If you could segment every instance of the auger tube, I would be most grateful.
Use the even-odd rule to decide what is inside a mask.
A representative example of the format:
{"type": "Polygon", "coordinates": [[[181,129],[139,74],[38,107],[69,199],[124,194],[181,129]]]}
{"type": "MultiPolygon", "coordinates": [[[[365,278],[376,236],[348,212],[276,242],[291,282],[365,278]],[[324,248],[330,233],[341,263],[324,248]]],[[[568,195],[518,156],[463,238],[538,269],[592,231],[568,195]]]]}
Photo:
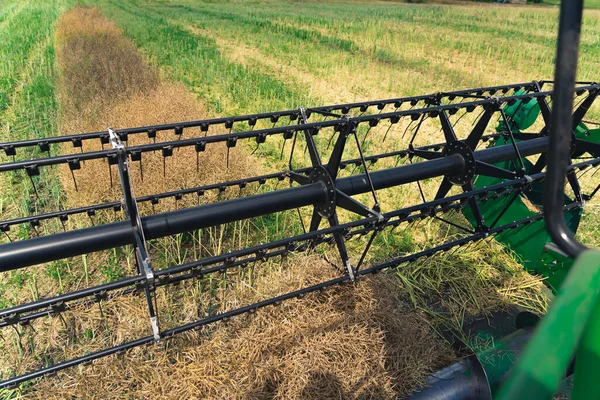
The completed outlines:
{"type": "Polygon", "coordinates": [[[534,332],[534,326],[528,326],[517,330],[501,339],[495,340],[491,346],[484,349],[480,349],[466,357],[462,358],[458,361],[435,372],[427,378],[424,386],[411,396],[408,400],[491,400],[498,389],[506,380],[512,370],[514,361],[519,357],[534,332]]]}

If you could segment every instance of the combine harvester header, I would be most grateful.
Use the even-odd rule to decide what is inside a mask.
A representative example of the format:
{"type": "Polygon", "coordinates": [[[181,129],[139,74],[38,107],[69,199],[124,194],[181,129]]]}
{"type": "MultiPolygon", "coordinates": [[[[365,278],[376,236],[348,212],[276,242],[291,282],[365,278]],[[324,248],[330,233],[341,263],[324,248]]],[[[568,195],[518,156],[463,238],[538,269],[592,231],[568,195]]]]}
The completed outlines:
{"type": "MultiPolygon", "coordinates": [[[[600,84],[573,82],[538,81],[401,98],[221,118],[1,143],[6,159],[0,166],[0,173],[19,172],[27,175],[35,189],[41,170],[66,164],[77,188],[77,172],[92,160],[103,160],[111,181],[122,190],[122,199],[14,219],[0,222],[0,229],[8,240],[0,246],[0,273],[53,261],[129,245],[134,247],[137,274],[92,287],[0,310],[0,328],[29,324],[36,319],[136,292],[146,295],[149,323],[147,336],[52,365],[0,382],[0,387],[8,387],[125,350],[167,339],[180,333],[318,291],[371,274],[492,237],[506,244],[523,262],[524,269],[543,276],[554,291],[562,286],[572,265],[570,254],[552,242],[546,230],[542,208],[549,159],[550,131],[555,127],[557,96],[570,97],[566,107],[572,135],[563,144],[569,148],[566,173],[570,195],[561,194],[558,214],[566,217],[569,230],[576,232],[584,203],[597,193],[600,184],[584,191],[579,179],[600,165],[600,130],[598,124],[583,120],[600,93],[600,84]],[[156,300],[156,289],[184,281],[230,272],[294,252],[317,250],[328,243],[337,248],[339,277],[221,313],[209,313],[196,321],[162,330],[156,300]],[[167,175],[166,163],[194,163],[177,157],[179,148],[191,148],[199,155],[219,145],[227,147],[227,165],[230,151],[246,140],[258,148],[269,140],[281,145],[281,155],[289,153],[288,169],[275,173],[136,197],[131,174],[145,174],[150,153],[162,154],[162,165],[152,169],[167,175]],[[303,232],[267,243],[262,243],[160,269],[154,268],[148,242],[155,239],[295,209],[303,232]],[[377,236],[386,230],[410,226],[426,219],[434,219],[452,226],[462,233],[420,251],[369,264],[364,261],[377,236]],[[123,220],[19,240],[11,232],[24,224],[36,229],[50,221],[64,222],[79,215],[93,216],[105,210],[123,213],[123,220]],[[422,200],[416,204],[385,206],[377,199],[380,191],[417,184],[422,200]],[[372,127],[383,126],[386,134],[380,140],[401,141],[391,135],[401,124],[409,146],[388,152],[368,152],[373,146],[368,140],[372,127]],[[160,213],[145,212],[165,198],[178,200],[195,198],[197,205],[160,213]],[[366,236],[360,256],[353,260],[347,249],[348,241],[366,236]],[[427,123],[436,128],[444,139],[436,143],[423,143],[427,123]],[[420,185],[438,179],[436,195],[428,199],[420,185]],[[460,212],[470,224],[462,225],[447,215],[460,212]],[[148,144],[128,145],[130,138],[146,136],[148,144]],[[308,226],[304,225],[301,209],[312,213],[308,226]],[[101,145],[103,150],[84,151],[90,144],[101,145]],[[276,182],[289,182],[289,188],[279,188],[276,182]],[[162,140],[171,131],[175,140],[162,140]],[[458,124],[463,117],[472,124],[458,124]],[[211,134],[224,129],[230,133],[211,134]]],[[[488,378],[503,376],[507,371],[483,365],[488,378]]],[[[197,157],[195,167],[199,173],[204,168],[197,157]]]]}

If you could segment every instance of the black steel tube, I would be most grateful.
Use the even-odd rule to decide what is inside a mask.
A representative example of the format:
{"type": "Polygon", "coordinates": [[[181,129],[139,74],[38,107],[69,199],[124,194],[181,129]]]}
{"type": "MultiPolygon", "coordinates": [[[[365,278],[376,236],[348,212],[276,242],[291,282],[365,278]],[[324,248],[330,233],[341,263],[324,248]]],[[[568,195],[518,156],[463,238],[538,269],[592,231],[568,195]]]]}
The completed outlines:
{"type": "MultiPolygon", "coordinates": [[[[159,214],[142,218],[142,225],[146,239],[152,239],[291,209],[324,202],[327,198],[327,191],[324,184],[316,183],[298,187],[159,214]]],[[[12,270],[41,263],[135,243],[132,227],[128,221],[124,221],[17,242],[0,245],[0,272],[12,270]]],[[[459,154],[446,157],[374,172],[370,174],[375,189],[379,190],[420,180],[458,172],[464,167],[464,160],[459,154]]],[[[338,189],[349,195],[364,193],[371,190],[365,174],[340,179],[335,183],[338,189]]],[[[485,162],[492,163],[511,159],[516,156],[512,145],[504,145],[475,152],[476,158],[485,162]]],[[[518,143],[520,153],[524,156],[545,152],[548,138],[543,137],[518,143]]]]}
{"type": "MultiPolygon", "coordinates": [[[[300,289],[256,303],[213,315],[207,316],[197,321],[163,331],[161,337],[167,339],[177,334],[238,315],[255,311],[266,306],[277,305],[286,300],[300,297],[306,294],[350,281],[348,274],[337,278],[300,289]]],[[[0,382],[0,388],[8,388],[26,381],[94,360],[99,358],[153,342],[154,336],[147,336],[142,338],[67,361],[46,367],[0,382]]],[[[359,271],[358,274],[362,276],[404,263],[442,251],[449,250],[454,247],[461,246],[471,241],[481,239],[488,236],[480,233],[472,236],[463,238],[443,245],[378,265],[372,267],[368,269],[359,271]]],[[[541,214],[500,227],[495,228],[489,233],[494,234],[540,219],[541,214]]]]}
{"type": "Polygon", "coordinates": [[[0,164],[0,172],[3,172],[20,170],[31,167],[41,167],[61,164],[65,164],[72,160],[76,159],[80,161],[99,159],[104,159],[110,156],[116,156],[117,152],[116,150],[111,149],[109,150],[102,150],[90,152],[62,155],[37,159],[33,159],[2,164],[0,164]]]}
{"type": "Polygon", "coordinates": [[[5,309],[0,311],[0,320],[12,314],[21,314],[36,310],[43,308],[49,307],[59,302],[63,302],[63,303],[92,296],[98,293],[112,291],[134,285],[137,281],[142,281],[146,278],[140,275],[121,279],[116,281],[71,292],[66,293],[59,296],[47,298],[33,302],[5,309]]]}
{"type": "MultiPolygon", "coordinates": [[[[160,199],[172,197],[179,195],[187,195],[210,190],[219,190],[224,187],[226,188],[264,181],[271,179],[282,179],[286,177],[289,171],[282,171],[280,172],[223,182],[187,188],[137,197],[136,200],[138,203],[151,201],[155,199],[160,199]]],[[[4,226],[10,226],[55,218],[64,215],[72,215],[112,208],[122,205],[120,201],[110,201],[112,202],[102,203],[76,208],[57,211],[41,214],[36,214],[25,217],[21,217],[9,220],[0,221],[0,228],[4,226]]],[[[365,161],[377,161],[383,159],[394,157],[406,157],[409,153],[408,149],[366,156],[365,161]]],[[[438,150],[443,147],[446,143],[436,143],[416,148],[416,150],[438,150]]],[[[350,165],[360,165],[363,161],[359,158],[343,160],[340,164],[340,168],[350,165]]],[[[496,133],[482,136],[482,140],[486,141],[496,138],[501,137],[503,133],[496,133]]],[[[304,173],[310,171],[309,167],[292,170],[297,173],[304,173]]],[[[524,133],[522,134],[534,135],[530,133],[524,133]]]]}
{"type": "MultiPolygon", "coordinates": [[[[378,190],[413,182],[429,178],[460,172],[464,166],[464,159],[459,155],[452,156],[400,166],[393,168],[371,172],[370,175],[374,188],[378,190]]],[[[370,187],[365,173],[340,179],[336,183],[336,188],[350,196],[358,194],[365,193],[370,191],[370,187]]]]}
{"type": "MultiPolygon", "coordinates": [[[[126,151],[130,154],[134,152],[151,152],[159,150],[166,146],[177,148],[194,146],[198,141],[202,141],[206,144],[224,142],[234,137],[238,139],[245,139],[254,138],[260,135],[273,136],[283,134],[290,131],[300,131],[315,128],[333,127],[345,122],[345,120],[331,120],[325,121],[264,129],[226,134],[175,140],[128,147],[126,151]]],[[[553,92],[534,92],[534,93],[498,98],[488,98],[481,100],[436,106],[429,106],[424,108],[395,111],[387,113],[361,115],[350,120],[355,123],[363,123],[375,120],[383,120],[424,114],[433,110],[438,111],[447,111],[473,107],[485,106],[491,104],[502,104],[519,100],[550,96],[553,92]]],[[[107,158],[116,154],[116,150],[111,149],[107,150],[72,154],[5,163],[0,164],[0,172],[13,171],[27,168],[63,164],[75,159],[80,161],[85,160],[107,158]]],[[[598,90],[600,85],[577,86],[577,91],[598,90]]],[[[145,127],[126,130],[130,133],[144,132],[145,127]]],[[[13,144],[7,143],[0,146],[13,146],[13,144]]],[[[182,127],[190,123],[181,123],[182,127]]]]}
{"type": "MultiPolygon", "coordinates": [[[[458,155],[406,165],[370,173],[375,189],[379,190],[420,180],[458,172],[464,167],[464,159],[458,155]]],[[[489,163],[495,163],[515,158],[516,154],[512,144],[483,149],[474,153],[477,160],[489,163]]],[[[370,188],[365,174],[339,179],[336,183],[336,187],[348,195],[354,195],[368,192],[370,188]]],[[[517,143],[520,154],[524,157],[544,152],[547,146],[548,140],[547,136],[517,143]]]]}
{"type": "Polygon", "coordinates": [[[90,228],[82,229],[10,243],[0,246],[0,272],[12,270],[23,267],[107,249],[133,244],[135,240],[132,227],[129,221],[108,224],[95,226],[90,228]]]}
{"type": "Polygon", "coordinates": [[[547,229],[554,243],[571,257],[576,257],[587,248],[577,241],[572,233],[566,225],[562,211],[564,200],[564,187],[567,170],[570,160],[571,143],[573,128],[573,119],[572,115],[574,88],[576,77],[579,44],[583,5],[583,0],[566,1],[561,1],[558,42],[557,46],[552,121],[550,128],[550,138],[547,156],[547,176],[544,194],[544,213],[547,229]]]}
{"type": "Polygon", "coordinates": [[[23,382],[37,378],[41,378],[50,373],[55,373],[59,371],[90,362],[96,359],[104,357],[113,354],[121,352],[146,344],[153,343],[155,338],[152,336],[147,336],[142,338],[128,342],[106,349],[95,352],[50,366],[42,368],[32,372],[16,377],[8,379],[2,382],[1,387],[3,388],[12,387],[13,385],[17,385],[23,382]]]}
{"type": "MultiPolygon", "coordinates": [[[[510,143],[509,145],[497,146],[480,150],[474,153],[476,159],[485,163],[492,164],[512,159],[517,157],[514,146],[510,143]]],[[[548,141],[548,137],[540,137],[540,138],[528,140],[526,141],[517,143],[518,152],[523,157],[531,156],[537,154],[543,153],[547,150],[548,141]]]]}
{"type": "Polygon", "coordinates": [[[146,238],[151,239],[167,236],[197,229],[209,227],[236,221],[309,205],[322,203],[327,200],[327,187],[322,183],[316,183],[287,189],[215,203],[149,216],[142,219],[143,230],[146,238]]]}
{"type": "Polygon", "coordinates": [[[408,399],[412,400],[492,400],[492,392],[486,376],[486,372],[476,355],[473,354],[437,371],[425,380],[425,385],[421,388],[408,399]]]}
{"type": "MultiPolygon", "coordinates": [[[[309,184],[309,185],[215,203],[155,215],[142,218],[145,239],[153,239],[192,230],[199,229],[276,212],[324,202],[327,198],[327,191],[325,185],[321,183],[309,184]]],[[[133,229],[129,221],[101,225],[7,244],[0,246],[0,272],[17,269],[23,267],[135,243],[133,229]]]]}
{"type": "MultiPolygon", "coordinates": [[[[172,275],[188,272],[194,268],[203,267],[198,276],[201,276],[254,261],[256,258],[243,258],[247,256],[264,252],[264,256],[269,258],[284,253],[287,249],[273,250],[279,248],[285,248],[291,243],[298,243],[343,230],[364,226],[361,229],[350,231],[349,235],[358,235],[369,230],[365,226],[376,221],[378,217],[371,217],[316,231],[312,231],[296,236],[238,250],[170,267],[156,271],[155,278],[169,277],[168,283],[178,279],[185,279],[181,276],[173,277],[172,275]],[[229,257],[237,260],[227,265],[223,264],[229,257]],[[204,268],[211,265],[215,265],[210,268],[204,268]]],[[[464,192],[459,194],[390,212],[384,214],[385,220],[391,220],[397,218],[394,222],[388,222],[383,226],[394,226],[404,222],[409,221],[416,217],[414,213],[444,205],[447,210],[460,206],[457,202],[472,196],[477,196],[481,199],[486,199],[481,195],[497,193],[511,187],[517,187],[528,182],[527,178],[521,178],[474,190],[468,193],[464,192]]],[[[110,291],[130,285],[143,277],[137,276],[74,292],[65,294],[31,303],[0,310],[0,320],[12,314],[20,314],[40,309],[59,302],[66,302],[82,298],[103,291],[110,291]]],[[[596,165],[600,163],[600,158],[573,165],[569,169],[576,169],[584,165],[596,165]]],[[[541,172],[530,176],[531,181],[542,180],[546,173],[541,172]]],[[[42,315],[47,315],[48,311],[26,316],[26,320],[34,319],[42,315]]],[[[1,322],[0,327],[6,325],[1,322]]]]}
{"type": "Polygon", "coordinates": [[[437,371],[425,379],[425,385],[412,395],[408,400],[477,400],[492,399],[492,394],[506,379],[513,366],[512,362],[508,362],[504,360],[515,360],[519,357],[532,335],[533,327],[527,327],[517,330],[502,338],[497,339],[487,348],[479,349],[475,352],[451,365],[437,371]]]}

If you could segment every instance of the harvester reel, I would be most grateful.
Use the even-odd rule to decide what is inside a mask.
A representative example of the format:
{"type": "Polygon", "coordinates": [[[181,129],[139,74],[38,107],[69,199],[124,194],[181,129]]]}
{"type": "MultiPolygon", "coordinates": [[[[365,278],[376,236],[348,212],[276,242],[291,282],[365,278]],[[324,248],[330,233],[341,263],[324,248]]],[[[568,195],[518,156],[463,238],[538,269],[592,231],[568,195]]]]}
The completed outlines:
{"type": "MultiPolygon", "coordinates": [[[[552,111],[547,103],[553,92],[541,88],[554,84],[550,80],[454,91],[426,95],[212,119],[0,143],[7,158],[0,165],[0,173],[21,171],[35,188],[41,169],[66,164],[77,188],[76,171],[87,167],[86,160],[106,161],[112,186],[112,165],[118,166],[122,197],[113,201],[57,210],[0,221],[0,230],[7,240],[0,247],[0,272],[13,271],[48,262],[129,245],[135,250],[137,273],[103,284],[10,307],[0,310],[0,329],[29,324],[47,315],[57,315],[76,307],[86,307],[134,292],[144,293],[148,309],[149,335],[86,355],[52,364],[0,382],[0,388],[8,387],[102,357],[169,338],[177,334],[271,306],[365,276],[492,237],[507,245],[523,260],[524,269],[543,275],[551,288],[558,288],[571,264],[550,247],[542,213],[526,206],[523,195],[538,206],[543,186],[548,125],[552,111]],[[231,272],[300,251],[309,251],[325,244],[335,244],[339,257],[339,276],[268,299],[223,312],[206,311],[199,319],[163,330],[155,291],[181,282],[231,272]],[[220,144],[227,147],[225,165],[229,165],[229,152],[238,142],[251,141],[256,151],[268,140],[281,140],[281,156],[289,150],[288,169],[278,172],[135,197],[130,175],[137,165],[142,176],[142,162],[151,152],[164,157],[158,169],[166,175],[166,160],[176,160],[181,147],[196,150],[196,171],[200,171],[199,155],[220,144]],[[296,209],[303,233],[216,254],[157,269],[147,245],[153,240],[296,209]],[[412,253],[391,255],[386,261],[368,261],[367,256],[378,235],[404,225],[406,229],[431,217],[459,231],[445,242],[412,253]],[[377,197],[379,191],[417,184],[422,199],[412,206],[393,201],[386,210],[377,197]],[[124,213],[124,219],[74,230],[66,229],[69,219],[87,215],[92,222],[96,213],[124,213]],[[418,144],[424,124],[432,121],[445,140],[431,144],[418,144]],[[377,140],[401,142],[407,134],[408,147],[395,146],[394,151],[368,153],[377,140]],[[175,199],[175,209],[157,214],[139,212],[159,204],[162,199],[175,199]],[[442,178],[434,199],[427,199],[420,184],[435,178],[442,178]],[[346,242],[365,236],[366,242],[356,260],[347,250],[346,242]],[[223,200],[222,193],[254,187],[268,189],[236,198],[223,200]],[[20,241],[12,232],[20,227],[31,228],[36,237],[20,241]],[[147,144],[127,145],[128,136],[148,137],[147,144]],[[45,233],[44,224],[55,220],[64,230],[45,233]],[[540,114],[544,127],[538,132],[527,132],[540,114]],[[309,229],[304,226],[303,206],[312,211],[309,229]],[[100,143],[103,150],[84,151],[83,143],[100,143]],[[182,198],[194,199],[196,206],[178,207],[182,198]],[[462,212],[461,224],[448,218],[446,214],[462,212]],[[229,133],[207,135],[212,127],[223,128],[229,133]],[[386,133],[376,139],[371,132],[379,126],[386,133]],[[371,206],[357,200],[356,195],[368,195],[371,206]],[[289,180],[290,188],[279,188],[276,183],[289,180]],[[206,201],[208,192],[215,193],[215,202],[206,201]],[[490,125],[495,116],[500,121],[495,130],[490,125]],[[464,117],[472,123],[466,128],[459,121],[464,117]],[[449,194],[455,185],[463,190],[457,194],[449,194]],[[170,131],[176,135],[176,140],[165,140],[170,131]],[[345,150],[352,153],[354,158],[344,158],[345,150]],[[535,165],[527,158],[539,155],[535,165]],[[322,219],[328,220],[328,227],[321,228],[322,219]],[[320,160],[330,150],[326,164],[320,160]],[[112,141],[114,148],[103,148],[112,141]],[[301,167],[293,165],[300,159],[301,167]]],[[[577,177],[600,165],[600,129],[588,129],[582,120],[597,96],[600,85],[581,81],[576,88],[578,95],[586,95],[573,111],[574,149],[568,176],[575,199],[565,197],[564,212],[573,231],[578,227],[583,199],[593,198],[600,186],[584,194],[577,177]],[[588,152],[592,157],[578,158],[588,152]]]]}

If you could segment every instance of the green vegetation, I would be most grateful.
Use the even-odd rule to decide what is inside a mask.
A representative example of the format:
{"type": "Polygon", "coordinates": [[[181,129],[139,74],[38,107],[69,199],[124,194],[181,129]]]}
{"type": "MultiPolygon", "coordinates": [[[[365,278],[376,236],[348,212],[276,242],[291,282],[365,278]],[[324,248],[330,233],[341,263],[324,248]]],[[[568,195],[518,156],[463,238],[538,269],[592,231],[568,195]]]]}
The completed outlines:
{"type": "MultiPolygon", "coordinates": [[[[547,78],[553,77],[557,9],[436,5],[371,4],[353,3],[351,7],[338,3],[315,4],[310,2],[270,2],[268,7],[255,3],[200,3],[183,0],[164,3],[153,3],[119,0],[112,2],[98,2],[107,16],[115,21],[166,75],[183,82],[202,99],[207,99],[213,113],[255,112],[260,110],[326,102],[412,94],[463,87],[547,78]]],[[[580,80],[595,80],[600,38],[600,18],[594,10],[586,13],[582,43],[580,80]]]]}
{"type": "MultiPolygon", "coordinates": [[[[49,2],[7,0],[0,3],[0,57],[3,61],[0,66],[0,142],[56,135],[57,127],[57,104],[55,96],[55,84],[56,74],[54,58],[54,26],[60,14],[66,10],[68,2],[61,0],[49,2]]],[[[61,193],[61,188],[52,172],[44,171],[42,175],[34,178],[39,201],[27,175],[20,173],[1,174],[0,179],[0,218],[4,220],[55,208],[61,193]]],[[[5,307],[19,303],[18,294],[21,290],[33,299],[39,298],[37,283],[37,271],[11,273],[3,277],[0,286],[0,306],[5,307]]],[[[27,239],[35,234],[35,229],[29,226],[21,226],[9,233],[13,240],[27,239]]],[[[55,276],[58,270],[50,266],[45,273],[55,276]]],[[[2,163],[7,159],[2,153],[2,163]]],[[[3,243],[8,238],[2,237],[3,243]]],[[[9,391],[0,394],[13,393],[9,391]]]]}
{"type": "MultiPolygon", "coordinates": [[[[407,95],[552,77],[557,12],[555,8],[435,4],[409,5],[399,3],[283,1],[248,2],[105,0],[82,0],[77,3],[100,7],[105,16],[114,22],[166,79],[181,82],[208,108],[208,116],[249,113],[311,105],[407,95]]],[[[516,261],[495,242],[479,246],[406,265],[387,275],[392,284],[368,283],[360,288],[395,296],[391,284],[412,308],[406,313],[423,312],[427,321],[457,327],[468,317],[515,304],[542,312],[547,300],[539,289],[541,280],[525,275],[516,261]],[[445,310],[431,311],[430,304],[443,299],[445,310]]],[[[0,141],[55,135],[58,131],[57,112],[54,24],[71,0],[35,1],[0,0],[0,55],[4,61],[0,67],[0,141]]],[[[208,230],[180,235],[153,243],[152,260],[156,269],[246,246],[250,240],[266,241],[301,232],[295,211],[208,230]]],[[[63,260],[47,266],[43,274],[18,272],[4,276],[0,284],[0,308],[20,302],[23,291],[33,299],[127,276],[134,268],[130,248],[101,259],[83,257],[72,264],[63,260]]],[[[258,273],[252,267],[240,272],[240,279],[225,275],[190,284],[193,296],[177,296],[177,289],[161,291],[160,302],[193,304],[195,309],[164,307],[162,324],[174,323],[179,312],[189,319],[209,309],[219,310],[236,305],[239,299],[230,300],[226,291],[256,291],[241,300],[275,294],[276,282],[292,287],[293,277],[277,262],[269,262],[258,273]]],[[[59,180],[49,168],[35,178],[37,196],[26,174],[10,174],[0,185],[0,216],[4,219],[58,208],[65,196],[59,180]]],[[[367,263],[419,250],[426,243],[439,243],[457,232],[438,228],[443,224],[428,222],[422,225],[379,235],[367,263]]],[[[124,331],[138,319],[143,333],[147,329],[142,298],[140,310],[114,308],[107,312],[98,304],[101,324],[70,326],[64,320],[61,332],[73,336],[81,347],[109,335],[108,316],[116,318],[124,331]]],[[[600,12],[586,12],[579,79],[597,81],[600,50],[600,12]]],[[[307,281],[333,272],[328,264],[313,275],[316,263],[312,260],[291,262],[285,266],[307,281]]],[[[256,152],[266,166],[281,168],[280,145],[271,141],[256,152]]],[[[584,234],[597,236],[597,209],[586,210],[584,234]]],[[[415,188],[407,188],[404,193],[392,192],[382,202],[398,202],[419,197],[415,188]]],[[[34,228],[28,226],[10,232],[21,240],[37,235],[34,228]]],[[[381,150],[394,148],[399,142],[379,143],[375,132],[365,148],[376,145],[381,150]]],[[[428,196],[440,181],[422,182],[428,196]]],[[[367,239],[348,245],[355,256],[367,239]]],[[[52,349],[39,355],[40,360],[53,357],[52,349]]],[[[590,120],[600,116],[598,107],[590,112],[590,120]]],[[[20,337],[8,345],[20,347],[20,337]]],[[[119,340],[132,332],[119,331],[119,340]]],[[[585,5],[592,7],[598,0],[589,0],[585,5]]],[[[399,309],[395,303],[388,305],[392,311],[399,309]]],[[[2,365],[2,373],[14,369],[2,365]]],[[[13,393],[0,391],[0,397],[13,393]]]]}
{"type": "MultiPolygon", "coordinates": [[[[584,7],[588,9],[600,9],[600,1],[598,0],[584,0],[584,7]]],[[[560,5],[560,0],[543,0],[542,3],[544,4],[556,6],[560,5]]]]}
{"type": "MultiPolygon", "coordinates": [[[[553,77],[557,9],[470,5],[466,6],[429,4],[414,6],[396,3],[372,4],[353,2],[351,7],[340,3],[287,2],[247,3],[194,2],[186,0],[152,3],[129,0],[89,1],[100,6],[106,16],[114,20],[166,77],[181,81],[202,100],[208,103],[210,113],[214,115],[256,112],[279,108],[416,94],[456,88],[489,85],[553,77]]],[[[585,12],[579,75],[579,80],[597,80],[600,33],[600,14],[592,9],[585,12]]],[[[278,164],[279,146],[261,146],[262,154],[268,162],[278,164]]],[[[594,224],[585,223],[581,236],[591,236],[594,224]]],[[[588,115],[591,120],[600,117],[600,107],[595,107],[588,115]]],[[[596,214],[593,207],[585,211],[590,215],[596,214]]]]}
{"type": "MultiPolygon", "coordinates": [[[[18,140],[56,135],[56,118],[57,106],[54,91],[56,75],[54,63],[54,46],[53,33],[56,20],[67,8],[67,1],[40,2],[32,1],[8,1],[4,3],[0,15],[0,57],[3,61],[0,66],[0,141],[18,140]]],[[[19,173],[11,174],[3,174],[0,193],[0,213],[3,219],[39,212],[47,205],[56,206],[56,200],[60,195],[60,188],[46,170],[43,176],[34,178],[37,183],[41,201],[35,202],[35,194],[27,176],[19,173]]],[[[18,237],[28,237],[27,231],[21,231],[18,237]]]]}

